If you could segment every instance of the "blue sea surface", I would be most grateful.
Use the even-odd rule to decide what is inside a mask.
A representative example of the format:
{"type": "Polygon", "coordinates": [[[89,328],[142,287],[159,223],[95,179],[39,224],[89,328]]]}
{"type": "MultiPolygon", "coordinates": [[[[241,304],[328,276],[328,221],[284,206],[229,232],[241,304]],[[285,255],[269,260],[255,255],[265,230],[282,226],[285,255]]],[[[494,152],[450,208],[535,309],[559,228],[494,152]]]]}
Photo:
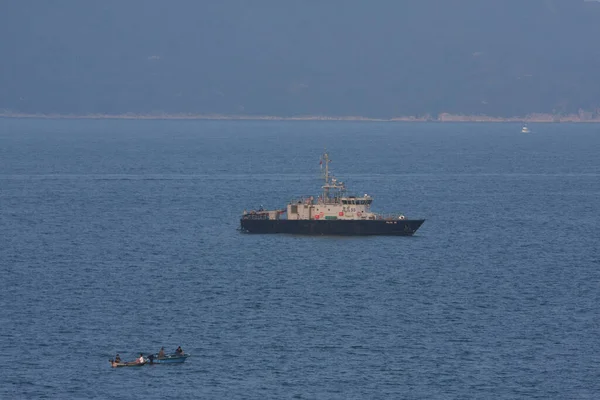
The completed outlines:
{"type": "Polygon", "coordinates": [[[600,126],[579,124],[532,124],[532,134],[522,134],[518,124],[445,124],[425,123],[0,119],[0,342],[3,352],[0,367],[0,398],[127,398],[286,399],[600,399],[600,126]],[[356,193],[373,195],[375,212],[403,212],[407,217],[427,219],[414,237],[310,237],[291,235],[249,235],[237,231],[242,210],[260,207],[279,208],[296,195],[316,195],[320,192],[319,158],[325,147],[330,154],[332,171],[356,193]],[[141,352],[173,351],[179,345],[192,356],[184,364],[112,369],[107,361],[117,353],[129,361],[141,352]]]}

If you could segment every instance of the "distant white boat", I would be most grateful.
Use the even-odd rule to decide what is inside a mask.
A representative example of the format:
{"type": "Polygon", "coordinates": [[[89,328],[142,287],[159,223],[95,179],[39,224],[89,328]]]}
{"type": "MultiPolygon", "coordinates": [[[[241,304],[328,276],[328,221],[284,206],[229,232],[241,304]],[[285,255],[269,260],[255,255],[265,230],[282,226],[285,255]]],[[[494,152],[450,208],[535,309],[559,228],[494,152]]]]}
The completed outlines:
{"type": "Polygon", "coordinates": [[[529,133],[531,132],[529,128],[528,129],[527,125],[523,125],[521,132],[524,133],[529,133]]]}

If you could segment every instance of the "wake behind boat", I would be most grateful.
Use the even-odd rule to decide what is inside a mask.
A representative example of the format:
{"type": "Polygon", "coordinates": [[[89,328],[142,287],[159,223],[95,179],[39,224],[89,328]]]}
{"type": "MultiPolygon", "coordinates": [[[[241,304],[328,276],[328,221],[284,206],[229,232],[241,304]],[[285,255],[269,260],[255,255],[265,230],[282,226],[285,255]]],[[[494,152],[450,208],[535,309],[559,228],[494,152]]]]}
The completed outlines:
{"type": "Polygon", "coordinates": [[[329,170],[329,157],[326,152],[322,157],[321,164],[325,163],[323,192],[316,200],[312,197],[296,199],[289,203],[285,209],[273,210],[244,211],[240,221],[242,231],[249,233],[278,233],[320,235],[381,235],[412,236],[423,223],[425,219],[408,219],[402,214],[390,214],[386,215],[374,213],[369,210],[374,198],[366,194],[362,196],[355,196],[347,195],[344,183],[331,176],[329,170]]]}

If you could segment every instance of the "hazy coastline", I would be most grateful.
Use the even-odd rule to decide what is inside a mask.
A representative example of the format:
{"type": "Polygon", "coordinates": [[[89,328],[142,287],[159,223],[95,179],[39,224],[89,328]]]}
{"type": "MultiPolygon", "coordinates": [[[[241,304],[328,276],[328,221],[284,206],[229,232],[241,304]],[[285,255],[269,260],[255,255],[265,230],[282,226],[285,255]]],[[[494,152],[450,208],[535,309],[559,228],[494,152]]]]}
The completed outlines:
{"type": "Polygon", "coordinates": [[[489,122],[504,123],[509,122],[532,123],[600,123],[600,115],[588,113],[562,115],[542,114],[533,114],[523,117],[498,117],[482,115],[466,115],[443,113],[437,116],[404,116],[388,118],[378,118],[358,116],[323,116],[319,115],[289,116],[247,115],[199,114],[176,114],[166,113],[136,114],[132,113],[116,114],[65,114],[43,113],[23,113],[0,111],[0,118],[26,118],[49,119],[113,119],[168,120],[235,120],[286,121],[355,121],[388,122],[489,122]]]}

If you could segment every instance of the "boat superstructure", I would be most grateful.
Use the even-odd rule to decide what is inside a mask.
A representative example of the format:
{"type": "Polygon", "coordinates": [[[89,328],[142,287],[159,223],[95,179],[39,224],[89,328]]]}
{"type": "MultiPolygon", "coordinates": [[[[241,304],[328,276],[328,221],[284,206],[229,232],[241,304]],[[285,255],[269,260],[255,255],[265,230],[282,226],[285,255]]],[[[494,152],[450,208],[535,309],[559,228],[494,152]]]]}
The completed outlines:
{"type": "MultiPolygon", "coordinates": [[[[344,182],[337,180],[330,172],[329,165],[330,161],[329,156],[326,152],[322,158],[321,163],[325,165],[323,176],[325,182],[322,187],[323,191],[317,199],[311,197],[298,199],[289,203],[286,210],[288,219],[295,220],[369,220],[383,219],[385,216],[374,213],[370,210],[373,198],[367,194],[360,196],[347,195],[347,190],[344,182]]],[[[405,219],[401,213],[396,215],[388,215],[384,218],[392,218],[400,220],[405,219]]]]}

